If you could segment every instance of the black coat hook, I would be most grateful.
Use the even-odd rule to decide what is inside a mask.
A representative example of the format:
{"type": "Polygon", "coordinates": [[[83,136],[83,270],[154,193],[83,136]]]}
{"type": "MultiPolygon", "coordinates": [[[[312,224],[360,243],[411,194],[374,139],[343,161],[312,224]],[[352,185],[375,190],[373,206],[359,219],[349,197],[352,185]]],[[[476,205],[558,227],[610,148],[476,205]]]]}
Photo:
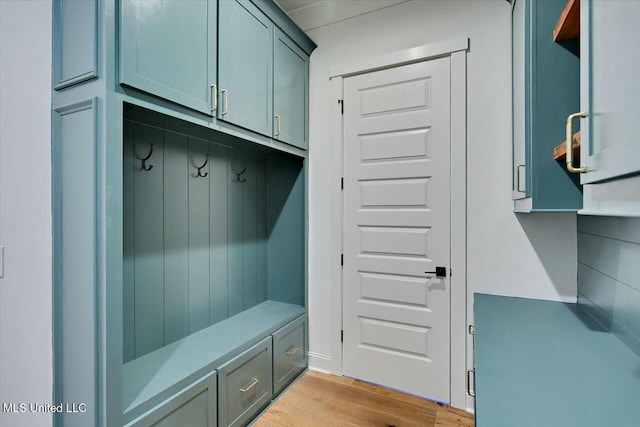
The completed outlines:
{"type": "Polygon", "coordinates": [[[239,182],[242,183],[246,181],[246,178],[241,177],[246,171],[247,167],[246,162],[244,162],[244,166],[242,170],[243,171],[238,172],[234,170],[233,165],[231,167],[232,171],[237,175],[236,179],[238,183],[239,182]]]}
{"type": "Polygon", "coordinates": [[[142,162],[141,169],[142,170],[146,171],[150,171],[153,167],[153,165],[147,165],[146,162],[151,157],[153,153],[153,149],[154,145],[152,142],[150,145],[150,150],[147,156],[141,159],[142,162]]]}
{"type": "Polygon", "coordinates": [[[198,170],[196,177],[205,177],[209,174],[206,171],[203,175],[201,171],[208,163],[209,158],[209,154],[206,154],[206,158],[204,164],[203,162],[202,166],[196,166],[194,165],[198,170]]]}

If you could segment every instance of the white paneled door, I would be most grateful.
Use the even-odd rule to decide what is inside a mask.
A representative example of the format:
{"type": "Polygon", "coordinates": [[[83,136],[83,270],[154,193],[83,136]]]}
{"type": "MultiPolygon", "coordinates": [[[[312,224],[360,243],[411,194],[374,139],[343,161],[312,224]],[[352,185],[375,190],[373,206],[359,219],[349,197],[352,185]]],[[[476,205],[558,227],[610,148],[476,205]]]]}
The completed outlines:
{"type": "Polygon", "coordinates": [[[450,288],[449,284],[450,238],[450,58],[443,58],[349,77],[344,80],[344,213],[343,320],[344,335],[343,352],[343,374],[446,402],[450,402],[450,288]],[[446,267],[446,277],[435,277],[436,266],[446,267]]]}

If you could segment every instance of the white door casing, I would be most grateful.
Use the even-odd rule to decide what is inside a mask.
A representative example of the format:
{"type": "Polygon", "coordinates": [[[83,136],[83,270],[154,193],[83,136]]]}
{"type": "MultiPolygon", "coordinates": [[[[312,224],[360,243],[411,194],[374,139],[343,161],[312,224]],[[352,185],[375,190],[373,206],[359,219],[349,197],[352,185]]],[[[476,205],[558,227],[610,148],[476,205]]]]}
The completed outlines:
{"type": "Polygon", "coordinates": [[[450,280],[424,272],[435,271],[435,266],[445,266],[448,274],[450,263],[450,165],[451,151],[450,56],[344,78],[344,212],[343,323],[344,333],[343,356],[343,374],[446,402],[450,402],[450,280]]]}

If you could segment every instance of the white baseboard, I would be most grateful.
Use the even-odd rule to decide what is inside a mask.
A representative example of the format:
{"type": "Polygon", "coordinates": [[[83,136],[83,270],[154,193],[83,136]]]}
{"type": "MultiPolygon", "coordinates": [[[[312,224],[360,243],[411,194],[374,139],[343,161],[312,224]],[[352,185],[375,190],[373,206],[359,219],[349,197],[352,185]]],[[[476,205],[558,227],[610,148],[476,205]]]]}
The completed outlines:
{"type": "Polygon", "coordinates": [[[330,356],[310,352],[308,353],[309,365],[309,369],[312,370],[328,374],[335,374],[339,375],[341,373],[336,373],[332,371],[332,360],[330,356]]]}

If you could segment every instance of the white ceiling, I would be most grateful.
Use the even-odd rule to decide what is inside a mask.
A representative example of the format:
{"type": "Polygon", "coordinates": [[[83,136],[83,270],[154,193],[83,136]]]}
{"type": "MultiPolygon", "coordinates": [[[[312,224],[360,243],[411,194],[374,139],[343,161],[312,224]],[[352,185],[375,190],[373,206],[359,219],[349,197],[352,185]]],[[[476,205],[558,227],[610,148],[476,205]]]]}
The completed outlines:
{"type": "Polygon", "coordinates": [[[320,2],[324,0],[276,0],[276,2],[285,12],[289,12],[308,6],[312,4],[320,2]]]}

